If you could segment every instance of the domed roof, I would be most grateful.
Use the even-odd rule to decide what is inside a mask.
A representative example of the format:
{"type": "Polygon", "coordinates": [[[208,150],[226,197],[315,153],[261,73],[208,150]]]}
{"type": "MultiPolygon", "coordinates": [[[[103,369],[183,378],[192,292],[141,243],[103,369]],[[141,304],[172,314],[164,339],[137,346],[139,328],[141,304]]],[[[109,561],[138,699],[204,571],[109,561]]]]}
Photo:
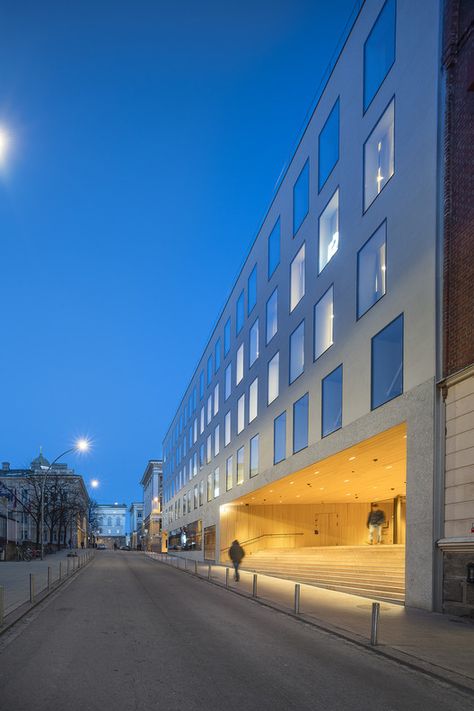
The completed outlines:
{"type": "Polygon", "coordinates": [[[31,468],[36,470],[39,469],[48,468],[50,465],[49,461],[43,456],[42,452],[42,448],[40,448],[40,452],[38,457],[34,459],[31,463],[31,468]]]}

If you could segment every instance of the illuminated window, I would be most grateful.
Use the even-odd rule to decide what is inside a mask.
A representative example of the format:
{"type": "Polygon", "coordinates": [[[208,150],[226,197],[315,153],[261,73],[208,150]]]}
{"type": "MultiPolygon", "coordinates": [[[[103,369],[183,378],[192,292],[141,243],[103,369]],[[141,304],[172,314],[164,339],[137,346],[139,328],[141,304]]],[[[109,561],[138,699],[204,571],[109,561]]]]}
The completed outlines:
{"type": "Polygon", "coordinates": [[[217,383],[214,388],[214,416],[218,414],[219,408],[219,384],[217,383]]]}
{"type": "Polygon", "coordinates": [[[202,479],[199,484],[199,506],[202,506],[204,502],[204,482],[202,479]]]}
{"type": "Polygon", "coordinates": [[[258,407],[258,378],[256,378],[251,384],[249,388],[249,423],[253,421],[257,417],[258,407]]]}
{"type": "Polygon", "coordinates": [[[243,328],[244,320],[244,292],[243,289],[237,300],[236,305],[236,334],[238,335],[243,328]]]}
{"type": "Polygon", "coordinates": [[[319,358],[333,343],[334,302],[333,289],[332,285],[325,293],[317,303],[314,308],[314,359],[319,358]]]}
{"type": "Polygon", "coordinates": [[[278,328],[278,289],[276,288],[269,298],[266,305],[266,344],[268,344],[277,332],[278,328]]]}
{"type": "Polygon", "coordinates": [[[214,471],[214,498],[218,497],[220,492],[220,471],[218,466],[214,471]]]}
{"type": "Polygon", "coordinates": [[[364,211],[368,208],[389,181],[394,173],[394,113],[395,103],[393,99],[378,122],[364,145],[364,211]]]}
{"type": "Polygon", "coordinates": [[[277,416],[274,421],[274,465],[286,458],[286,411],[277,416]]]}
{"type": "Polygon", "coordinates": [[[237,450],[237,478],[236,482],[238,486],[243,483],[244,479],[244,447],[242,447],[237,450]]]}
{"type": "Polygon", "coordinates": [[[319,272],[321,272],[337,251],[339,246],[339,189],[337,189],[319,218],[319,272]]]}
{"type": "Polygon", "coordinates": [[[259,356],[259,323],[258,318],[253,325],[250,330],[249,339],[249,366],[250,368],[259,356]]]}
{"type": "Polygon", "coordinates": [[[196,451],[193,455],[193,477],[197,475],[198,468],[197,463],[197,453],[196,451]]]}
{"type": "Polygon", "coordinates": [[[277,352],[272,359],[268,362],[268,387],[267,404],[269,404],[277,398],[279,394],[279,352],[277,352]]]}
{"type": "Polygon", "coordinates": [[[193,500],[194,498],[194,509],[197,509],[198,507],[198,484],[194,485],[193,493],[194,495],[193,500]]]}
{"type": "Polygon", "coordinates": [[[209,434],[206,441],[207,445],[207,463],[211,463],[210,462],[212,458],[212,438],[209,434]]]}
{"type": "Polygon", "coordinates": [[[247,303],[248,314],[251,313],[256,304],[257,298],[257,265],[255,265],[253,269],[248,278],[248,282],[247,303]]]}
{"type": "Polygon", "coordinates": [[[294,382],[304,371],[304,322],[303,320],[291,335],[290,338],[290,384],[294,382]]]}
{"type": "Polygon", "coordinates": [[[225,446],[229,445],[229,444],[231,440],[231,413],[230,411],[225,415],[224,430],[224,442],[225,446]]]}
{"type": "Polygon", "coordinates": [[[249,470],[250,477],[256,476],[259,472],[259,436],[257,433],[250,441],[250,472],[249,470]]]}
{"type": "Polygon", "coordinates": [[[293,189],[293,235],[295,235],[303,222],[309,210],[309,160],[307,160],[297,179],[293,189]]]}
{"type": "Polygon", "coordinates": [[[270,279],[280,262],[280,219],[278,219],[268,239],[268,279],[270,279]]]}
{"type": "Polygon", "coordinates": [[[211,501],[213,497],[213,487],[214,481],[213,474],[212,472],[208,474],[207,479],[207,501],[211,501]]]}
{"type": "Polygon", "coordinates": [[[230,456],[226,461],[226,490],[229,491],[233,486],[233,456],[230,456]]]}
{"type": "Polygon", "coordinates": [[[199,468],[202,469],[204,465],[205,455],[205,447],[203,442],[200,446],[199,453],[199,468]]]}
{"type": "Polygon", "coordinates": [[[290,272],[290,312],[294,309],[303,297],[305,293],[305,245],[303,245],[291,263],[290,272]]]}
{"type": "Polygon", "coordinates": [[[243,342],[237,350],[236,359],[236,386],[240,383],[243,378],[244,372],[244,346],[243,342]]]}
{"type": "Polygon", "coordinates": [[[384,222],[364,245],[358,253],[358,268],[357,315],[359,318],[375,304],[386,292],[386,222],[384,222]]]}
{"type": "Polygon", "coordinates": [[[398,396],[403,393],[403,315],[402,314],[372,338],[372,368],[371,403],[373,409],[398,396]]]}
{"type": "Polygon", "coordinates": [[[211,421],[212,417],[212,396],[211,394],[208,398],[207,403],[207,423],[208,425],[211,421]]]}
{"type": "Polygon", "coordinates": [[[226,322],[224,328],[224,357],[228,354],[230,350],[231,340],[231,321],[230,317],[229,317],[226,322]]]}
{"type": "Polygon", "coordinates": [[[342,391],[343,371],[341,365],[333,371],[322,380],[322,437],[326,436],[342,427],[342,391]]]}
{"type": "Polygon", "coordinates": [[[197,418],[195,418],[193,424],[193,443],[194,445],[197,441],[198,432],[197,423],[197,418]]]}
{"type": "Polygon", "coordinates": [[[339,158],[339,98],[334,105],[319,135],[318,142],[318,189],[321,190],[337,162],[339,158]]]}
{"type": "Polygon", "coordinates": [[[245,426],[245,393],[238,399],[237,408],[237,434],[240,434],[243,430],[245,426]]]}
{"type": "Polygon", "coordinates": [[[231,393],[231,363],[229,363],[225,370],[225,400],[226,400],[230,397],[231,393]]]}
{"type": "Polygon", "coordinates": [[[396,32],[395,13],[395,0],[387,0],[378,17],[364,45],[364,111],[367,109],[395,61],[395,36],[396,32]]]}
{"type": "Polygon", "coordinates": [[[205,425],[205,410],[204,405],[201,409],[200,416],[200,433],[201,435],[204,431],[205,425]]]}
{"type": "Polygon", "coordinates": [[[218,425],[217,424],[214,430],[214,454],[215,458],[219,453],[220,449],[220,426],[218,425]]]}
{"type": "Polygon", "coordinates": [[[293,404],[293,453],[300,451],[308,446],[308,431],[309,397],[308,392],[306,394],[293,404]]]}

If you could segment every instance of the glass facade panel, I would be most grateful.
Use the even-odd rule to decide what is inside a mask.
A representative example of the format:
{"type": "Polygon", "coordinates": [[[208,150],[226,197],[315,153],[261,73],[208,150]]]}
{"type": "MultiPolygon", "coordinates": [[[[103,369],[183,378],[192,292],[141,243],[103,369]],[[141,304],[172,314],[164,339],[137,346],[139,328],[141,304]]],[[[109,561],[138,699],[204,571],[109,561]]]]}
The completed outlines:
{"type": "Polygon", "coordinates": [[[213,473],[209,473],[207,477],[207,501],[211,501],[213,497],[213,482],[214,484],[213,477],[213,473]]]}
{"type": "Polygon", "coordinates": [[[236,334],[238,335],[242,329],[244,324],[244,292],[243,289],[237,300],[236,305],[236,334]]]}
{"type": "Polygon", "coordinates": [[[274,421],[274,455],[273,460],[275,465],[286,458],[286,411],[277,416],[274,421]]]}
{"type": "Polygon", "coordinates": [[[304,371],[304,320],[300,324],[290,336],[290,384],[294,382],[304,371]]]}
{"type": "Polygon", "coordinates": [[[371,404],[373,409],[398,396],[403,393],[403,315],[401,315],[372,338],[372,367],[371,404]]]}
{"type": "Polygon", "coordinates": [[[255,306],[257,301],[257,265],[255,265],[253,269],[248,278],[248,288],[247,295],[248,303],[247,301],[248,314],[250,314],[255,306]]]}
{"type": "Polygon", "coordinates": [[[242,447],[237,450],[237,477],[236,481],[237,485],[243,484],[244,478],[244,447],[242,447]]]}
{"type": "Polygon", "coordinates": [[[237,434],[240,434],[243,430],[245,426],[245,393],[238,399],[237,408],[237,434]]]}
{"type": "Polygon", "coordinates": [[[333,371],[322,380],[322,437],[326,436],[342,427],[342,390],[343,370],[341,365],[333,371]]]}
{"type": "Polygon", "coordinates": [[[231,363],[229,363],[225,370],[225,400],[226,400],[230,397],[231,393],[231,363]]]}
{"type": "Polygon", "coordinates": [[[364,45],[364,111],[366,110],[386,77],[395,60],[396,11],[395,0],[387,0],[378,17],[364,45]]]}
{"type": "Polygon", "coordinates": [[[305,293],[305,246],[304,243],[296,256],[291,263],[290,272],[290,312],[294,309],[303,297],[305,293]]]}
{"type": "Polygon", "coordinates": [[[364,211],[368,208],[389,181],[394,173],[394,129],[395,103],[393,99],[364,145],[364,211]]]}
{"type": "Polygon", "coordinates": [[[377,230],[361,249],[358,254],[357,295],[357,314],[359,318],[367,311],[386,293],[386,223],[384,222],[377,230]]]}
{"type": "Polygon", "coordinates": [[[337,189],[319,218],[319,271],[320,273],[336,253],[339,246],[339,189],[337,189]]]}
{"type": "Polygon", "coordinates": [[[250,477],[256,476],[259,472],[259,436],[257,433],[250,441],[250,477]]]}
{"type": "Polygon", "coordinates": [[[269,404],[277,398],[279,394],[279,352],[277,352],[272,359],[268,362],[268,389],[267,404],[269,404]]]}
{"type": "Polygon", "coordinates": [[[226,322],[224,328],[224,357],[229,353],[231,344],[231,321],[230,317],[229,317],[226,322]]]}
{"type": "Polygon", "coordinates": [[[224,437],[225,441],[224,442],[225,446],[229,445],[229,444],[231,440],[231,412],[229,411],[225,416],[225,428],[224,437]]]}
{"type": "Polygon", "coordinates": [[[206,455],[207,453],[207,457],[206,459],[207,463],[210,463],[212,458],[212,439],[211,435],[208,435],[206,442],[207,447],[206,448],[207,450],[206,455]]]}
{"type": "Polygon", "coordinates": [[[314,358],[318,359],[333,343],[334,301],[333,286],[331,286],[316,304],[314,308],[314,358]]]}
{"type": "Polygon", "coordinates": [[[211,384],[213,372],[213,360],[212,355],[209,355],[207,362],[207,385],[211,384]]]}
{"type": "Polygon", "coordinates": [[[220,449],[220,426],[218,425],[217,424],[214,430],[214,454],[215,458],[219,453],[220,449]]]}
{"type": "Polygon", "coordinates": [[[233,486],[233,456],[230,456],[226,461],[226,490],[229,491],[233,486]]]}
{"type": "Polygon", "coordinates": [[[237,350],[236,361],[236,386],[240,383],[243,378],[244,372],[244,347],[243,342],[237,350]]]}
{"type": "Polygon", "coordinates": [[[303,449],[308,446],[308,425],[309,403],[309,396],[307,392],[304,396],[294,403],[293,408],[293,454],[303,449]]]}
{"type": "Polygon", "coordinates": [[[214,356],[215,373],[219,370],[220,366],[221,358],[221,343],[220,338],[216,340],[214,356]]]}
{"type": "Polygon", "coordinates": [[[249,416],[248,420],[250,424],[257,416],[258,412],[258,378],[256,378],[251,384],[249,388],[249,416]]]}
{"type": "Polygon", "coordinates": [[[318,190],[320,191],[331,173],[339,158],[339,100],[337,100],[332,109],[324,126],[319,134],[318,145],[318,190]]]}
{"type": "Polygon", "coordinates": [[[218,466],[214,471],[214,498],[218,497],[220,492],[220,471],[218,466]]]}
{"type": "Polygon", "coordinates": [[[267,345],[276,334],[278,329],[278,289],[275,289],[271,296],[269,298],[266,305],[266,343],[267,345]]]}
{"type": "Polygon", "coordinates": [[[259,323],[258,318],[253,325],[250,330],[249,339],[249,368],[255,362],[259,355],[259,323]]]}
{"type": "Polygon", "coordinates": [[[218,414],[219,408],[219,384],[217,383],[214,388],[214,408],[213,413],[214,411],[214,416],[218,414]]]}
{"type": "Polygon", "coordinates": [[[268,279],[270,279],[280,262],[280,223],[280,219],[278,219],[268,239],[268,279]]]}
{"type": "Polygon", "coordinates": [[[293,189],[293,235],[295,235],[303,222],[309,210],[309,160],[307,160],[297,179],[293,189]]]}

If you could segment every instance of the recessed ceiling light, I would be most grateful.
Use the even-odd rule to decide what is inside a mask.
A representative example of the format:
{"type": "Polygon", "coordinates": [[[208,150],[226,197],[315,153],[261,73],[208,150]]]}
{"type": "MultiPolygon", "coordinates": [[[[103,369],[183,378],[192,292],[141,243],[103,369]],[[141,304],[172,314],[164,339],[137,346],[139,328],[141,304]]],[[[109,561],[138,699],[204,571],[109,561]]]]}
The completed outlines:
{"type": "Polygon", "coordinates": [[[346,496],[351,496],[351,493],[347,493],[346,496]]]}
{"type": "Polygon", "coordinates": [[[388,470],[392,468],[392,465],[387,465],[385,468],[388,470]]]}
{"type": "Polygon", "coordinates": [[[407,434],[403,435],[403,439],[407,439],[407,435],[405,435],[407,434]]]}
{"type": "Polygon", "coordinates": [[[273,493],[273,490],[269,490],[269,493],[273,493]]]}
{"type": "Polygon", "coordinates": [[[351,480],[348,479],[344,480],[343,484],[344,483],[349,483],[349,481],[351,480]]]}
{"type": "Polygon", "coordinates": [[[294,483],[294,481],[292,481],[291,480],[290,485],[293,485],[294,483]]]}
{"type": "Polygon", "coordinates": [[[302,495],[298,494],[297,493],[296,498],[300,498],[300,496],[302,495]]]}
{"type": "Polygon", "coordinates": [[[321,472],[318,470],[313,473],[316,475],[320,473],[321,472]]]}
{"type": "Polygon", "coordinates": [[[351,456],[348,461],[352,461],[356,459],[356,458],[355,456],[351,456]]]}
{"type": "Polygon", "coordinates": [[[325,487],[320,487],[320,490],[323,491],[325,487]]]}

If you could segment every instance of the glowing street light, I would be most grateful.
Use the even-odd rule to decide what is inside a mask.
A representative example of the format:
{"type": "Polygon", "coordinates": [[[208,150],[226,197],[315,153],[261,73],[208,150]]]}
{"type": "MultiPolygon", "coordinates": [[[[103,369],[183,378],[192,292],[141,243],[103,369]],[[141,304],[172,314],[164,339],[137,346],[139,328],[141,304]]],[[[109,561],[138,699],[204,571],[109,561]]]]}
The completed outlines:
{"type": "Polygon", "coordinates": [[[0,126],[0,164],[3,164],[5,160],[11,141],[8,132],[4,128],[0,126]]]}
{"type": "Polygon", "coordinates": [[[91,487],[94,489],[98,488],[99,486],[99,481],[96,479],[92,479],[90,483],[91,487]]]}

